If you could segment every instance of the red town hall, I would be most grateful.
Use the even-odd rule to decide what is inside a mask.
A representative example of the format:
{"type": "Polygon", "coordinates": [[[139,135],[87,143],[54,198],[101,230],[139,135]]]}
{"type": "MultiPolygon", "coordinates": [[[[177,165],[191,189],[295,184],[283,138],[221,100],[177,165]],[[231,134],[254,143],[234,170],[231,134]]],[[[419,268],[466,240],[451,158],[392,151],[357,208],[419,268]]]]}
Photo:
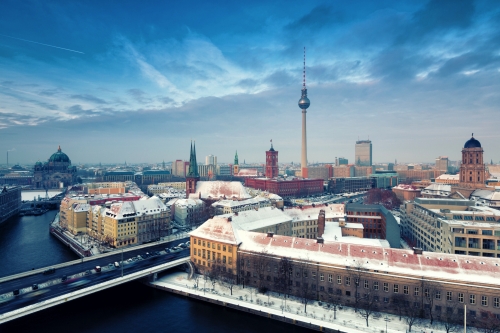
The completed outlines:
{"type": "Polygon", "coordinates": [[[266,165],[265,170],[266,178],[247,178],[245,181],[245,186],[269,192],[284,197],[307,195],[322,193],[324,191],[322,179],[289,179],[278,178],[278,151],[275,150],[271,143],[271,148],[266,153],[266,165]]]}

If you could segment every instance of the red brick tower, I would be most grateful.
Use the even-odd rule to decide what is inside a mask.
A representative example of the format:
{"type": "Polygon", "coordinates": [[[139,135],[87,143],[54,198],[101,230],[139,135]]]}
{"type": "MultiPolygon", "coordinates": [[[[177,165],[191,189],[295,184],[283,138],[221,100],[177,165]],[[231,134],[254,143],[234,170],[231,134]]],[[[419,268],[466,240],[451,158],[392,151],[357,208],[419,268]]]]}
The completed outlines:
{"type": "Polygon", "coordinates": [[[278,177],[279,170],[278,167],[278,151],[275,151],[272,144],[272,139],[271,142],[271,147],[269,151],[266,151],[266,165],[265,174],[266,178],[274,178],[278,177]]]}

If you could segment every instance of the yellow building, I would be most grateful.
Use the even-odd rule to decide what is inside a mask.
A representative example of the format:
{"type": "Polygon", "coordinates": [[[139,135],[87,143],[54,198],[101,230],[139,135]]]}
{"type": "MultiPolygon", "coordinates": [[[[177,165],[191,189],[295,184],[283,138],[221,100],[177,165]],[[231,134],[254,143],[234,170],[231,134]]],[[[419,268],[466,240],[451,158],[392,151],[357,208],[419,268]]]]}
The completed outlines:
{"type": "Polygon", "coordinates": [[[163,183],[158,183],[158,186],[171,187],[178,190],[185,190],[186,186],[186,182],[161,182],[163,183]]]}
{"type": "Polygon", "coordinates": [[[86,233],[87,229],[87,215],[90,210],[90,205],[88,205],[86,200],[77,200],[65,197],[61,202],[60,209],[60,226],[75,235],[79,233],[86,233]]]}
{"type": "Polygon", "coordinates": [[[191,260],[195,265],[198,271],[203,272],[208,272],[213,269],[224,272],[231,278],[235,278],[237,274],[237,250],[240,243],[233,226],[231,217],[214,217],[203,224],[190,234],[190,238],[191,244],[190,248],[191,254],[191,260]]]}
{"type": "Polygon", "coordinates": [[[155,196],[147,200],[142,200],[116,203],[111,205],[111,207],[105,210],[102,229],[104,240],[114,247],[120,247],[152,241],[171,234],[170,211],[160,199],[155,196]]]}

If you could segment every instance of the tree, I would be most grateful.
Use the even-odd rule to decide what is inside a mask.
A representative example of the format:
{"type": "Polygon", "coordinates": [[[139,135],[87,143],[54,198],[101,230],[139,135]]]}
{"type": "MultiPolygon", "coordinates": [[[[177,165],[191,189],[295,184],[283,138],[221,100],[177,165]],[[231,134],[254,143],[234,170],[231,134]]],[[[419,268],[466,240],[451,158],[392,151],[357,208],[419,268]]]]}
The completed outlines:
{"type": "Polygon", "coordinates": [[[476,322],[476,325],[480,333],[499,333],[500,331],[500,320],[492,313],[488,311],[482,311],[480,317],[476,322]]]}
{"type": "Polygon", "coordinates": [[[422,312],[421,307],[421,300],[420,296],[415,296],[403,295],[402,300],[402,305],[400,301],[399,305],[403,310],[403,319],[408,326],[408,332],[411,332],[412,327],[417,324],[421,321],[421,316],[422,312]]]}
{"type": "Polygon", "coordinates": [[[378,292],[374,291],[368,291],[370,292],[364,294],[362,298],[360,298],[359,305],[359,310],[358,314],[366,320],[366,324],[368,328],[369,326],[369,318],[378,313],[378,305],[379,299],[378,292]]]}
{"type": "Polygon", "coordinates": [[[436,299],[436,295],[439,293],[440,295],[440,288],[438,284],[434,282],[426,280],[422,278],[421,283],[421,287],[423,292],[422,297],[423,303],[423,309],[424,313],[429,316],[431,326],[434,321],[435,312],[435,308],[434,304],[436,299]]]}
{"type": "Polygon", "coordinates": [[[458,310],[462,305],[457,302],[453,302],[450,306],[446,308],[446,311],[442,311],[438,316],[442,323],[443,327],[447,333],[459,332],[463,324],[462,319],[462,315],[458,314],[458,310]]]}
{"type": "Polygon", "coordinates": [[[301,300],[304,305],[304,312],[307,313],[307,305],[315,298],[316,292],[316,281],[312,277],[312,273],[310,270],[309,259],[305,258],[295,267],[296,281],[296,286],[295,286],[298,290],[301,300]]]}
{"type": "Polygon", "coordinates": [[[292,282],[293,265],[290,259],[286,257],[282,257],[278,264],[278,276],[275,283],[276,288],[279,292],[283,293],[285,304],[286,308],[286,298],[288,297],[290,290],[290,286],[292,282]]]}
{"type": "Polygon", "coordinates": [[[359,290],[361,281],[364,276],[364,270],[365,272],[364,263],[361,261],[354,261],[352,266],[348,266],[347,270],[351,281],[354,285],[355,291],[354,296],[355,300],[354,307],[356,313],[359,307],[360,295],[359,290]]]}

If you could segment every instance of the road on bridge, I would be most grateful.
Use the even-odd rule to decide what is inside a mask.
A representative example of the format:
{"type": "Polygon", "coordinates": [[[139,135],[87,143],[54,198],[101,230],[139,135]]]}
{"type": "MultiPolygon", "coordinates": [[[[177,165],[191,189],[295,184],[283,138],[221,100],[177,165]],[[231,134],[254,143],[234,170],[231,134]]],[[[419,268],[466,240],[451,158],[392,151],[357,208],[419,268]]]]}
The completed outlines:
{"type": "Polygon", "coordinates": [[[165,248],[170,248],[180,243],[185,243],[189,237],[136,250],[129,250],[123,254],[123,263],[121,251],[114,254],[89,260],[69,266],[58,268],[54,273],[48,274],[39,273],[6,281],[0,284],[0,314],[8,312],[61,295],[63,295],[78,289],[90,286],[119,277],[123,274],[125,276],[138,271],[189,256],[189,248],[170,253],[165,252],[165,248]],[[152,254],[159,251],[159,255],[144,256],[147,253],[152,254]],[[96,271],[96,266],[101,266],[101,272],[96,271]],[[115,267],[114,262],[119,262],[120,267],[115,267]],[[14,291],[19,291],[19,295],[14,295],[14,291]],[[67,281],[62,281],[64,275],[67,281]],[[34,289],[35,284],[38,288],[34,289]]]}

